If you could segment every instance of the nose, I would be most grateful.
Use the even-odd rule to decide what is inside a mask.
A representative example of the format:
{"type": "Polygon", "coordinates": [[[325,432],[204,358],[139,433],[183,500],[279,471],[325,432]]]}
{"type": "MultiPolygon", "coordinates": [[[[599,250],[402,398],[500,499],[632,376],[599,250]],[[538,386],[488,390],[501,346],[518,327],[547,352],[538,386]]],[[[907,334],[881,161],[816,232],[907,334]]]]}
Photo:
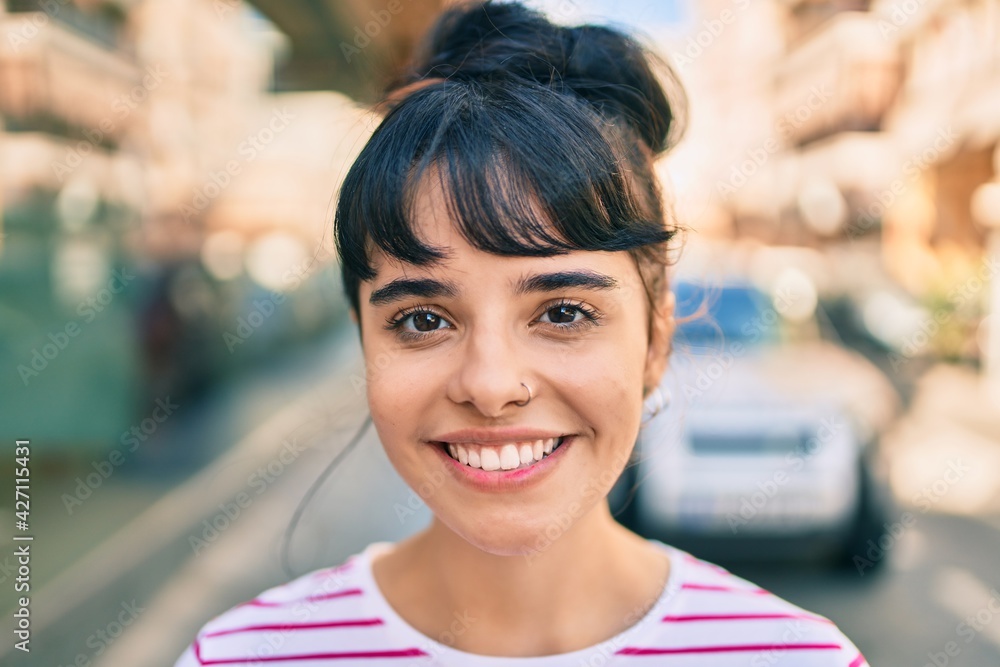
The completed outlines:
{"type": "Polygon", "coordinates": [[[473,405],[484,417],[494,418],[503,416],[505,410],[510,411],[515,409],[509,406],[528,400],[528,391],[521,382],[531,385],[524,367],[525,351],[519,349],[516,333],[494,325],[488,329],[470,330],[462,345],[455,353],[453,364],[454,372],[448,387],[448,397],[456,403],[473,405]]]}

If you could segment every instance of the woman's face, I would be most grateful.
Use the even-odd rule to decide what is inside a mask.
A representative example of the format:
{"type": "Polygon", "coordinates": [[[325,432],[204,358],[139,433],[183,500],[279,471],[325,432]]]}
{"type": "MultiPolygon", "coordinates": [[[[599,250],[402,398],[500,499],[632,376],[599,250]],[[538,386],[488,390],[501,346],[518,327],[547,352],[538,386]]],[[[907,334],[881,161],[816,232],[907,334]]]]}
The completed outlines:
{"type": "MultiPolygon", "coordinates": [[[[437,178],[429,178],[417,197],[415,212],[419,236],[430,245],[448,250],[449,258],[426,268],[401,263],[377,252],[373,258],[378,276],[360,287],[362,340],[367,372],[367,396],[375,428],[394,468],[445,525],[472,544],[492,554],[527,554],[539,550],[602,502],[627,462],[639,430],[644,386],[656,387],[664,369],[672,325],[672,300],[665,299],[650,342],[647,299],[634,261],[627,252],[577,251],[554,257],[504,257],[485,253],[470,246],[449,220],[437,178]],[[486,490],[470,482],[440,442],[459,429],[527,427],[545,433],[572,435],[538,474],[500,490],[486,490]]],[[[486,448],[501,454],[501,442],[481,442],[468,443],[467,450],[486,448]]],[[[508,434],[490,432],[481,437],[510,441],[508,434]]],[[[479,469],[478,476],[506,473],[479,469]]]]}

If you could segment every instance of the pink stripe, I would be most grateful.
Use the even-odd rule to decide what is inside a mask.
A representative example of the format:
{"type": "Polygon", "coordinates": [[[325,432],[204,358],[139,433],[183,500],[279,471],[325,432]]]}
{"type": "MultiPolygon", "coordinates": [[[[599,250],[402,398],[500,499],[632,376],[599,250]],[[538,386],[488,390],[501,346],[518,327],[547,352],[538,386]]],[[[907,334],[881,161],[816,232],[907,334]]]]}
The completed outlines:
{"type": "Polygon", "coordinates": [[[684,560],[698,566],[707,568],[720,573],[729,574],[729,571],[723,567],[696,557],[690,554],[685,554],[684,560]]]}
{"type": "Polygon", "coordinates": [[[691,615],[686,615],[664,616],[661,620],[665,622],[712,621],[744,620],[763,619],[780,619],[793,618],[806,619],[824,623],[833,623],[828,619],[805,614],[779,613],[748,613],[746,614],[691,615]]]}
{"type": "Polygon", "coordinates": [[[767,590],[760,588],[741,588],[707,584],[689,583],[684,583],[681,588],[688,590],[717,591],[767,595],[771,594],[767,590]]]}
{"type": "Polygon", "coordinates": [[[196,638],[194,642],[194,653],[199,665],[204,665],[201,655],[200,648],[200,641],[196,638]]]}
{"type": "Polygon", "coordinates": [[[867,661],[860,652],[851,662],[848,667],[860,667],[868,662],[867,661]]]}
{"type": "Polygon", "coordinates": [[[339,627],[351,627],[381,625],[385,622],[379,618],[371,619],[353,619],[311,623],[271,624],[254,625],[216,631],[205,634],[204,637],[215,637],[245,632],[270,630],[287,631],[317,629],[339,627]]]}
{"type": "Polygon", "coordinates": [[[277,602],[271,602],[254,599],[236,606],[238,607],[247,606],[272,607],[277,607],[286,606],[302,602],[325,600],[348,596],[361,595],[363,591],[359,588],[354,588],[325,594],[306,597],[287,601],[277,602]]]}
{"type": "Polygon", "coordinates": [[[654,655],[729,652],[751,651],[796,650],[832,650],[841,648],[840,644],[772,644],[770,645],[738,645],[671,648],[641,648],[627,647],[620,650],[616,654],[629,655],[654,655]]]}
{"type": "Polygon", "coordinates": [[[238,658],[203,661],[201,665],[245,664],[249,661],[256,662],[299,661],[362,658],[360,659],[375,658],[395,658],[427,656],[428,654],[418,648],[412,648],[390,651],[350,652],[303,654],[280,656],[255,656],[251,658],[238,658]]]}
{"type": "Polygon", "coordinates": [[[341,574],[347,571],[351,570],[356,560],[356,556],[351,556],[343,563],[341,565],[323,570],[318,573],[320,578],[328,577],[337,574],[341,574]]]}

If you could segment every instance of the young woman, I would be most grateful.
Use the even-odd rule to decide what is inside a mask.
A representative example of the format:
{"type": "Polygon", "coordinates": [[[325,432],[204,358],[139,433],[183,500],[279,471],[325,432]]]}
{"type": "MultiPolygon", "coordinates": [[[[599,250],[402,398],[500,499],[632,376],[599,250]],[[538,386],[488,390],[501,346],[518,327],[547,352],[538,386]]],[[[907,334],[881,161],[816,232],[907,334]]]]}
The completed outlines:
{"type": "Polygon", "coordinates": [[[434,512],[431,524],[405,541],[373,543],[338,566],[303,575],[209,621],[176,665],[445,665],[457,667],[628,665],[858,667],[868,663],[835,625],[711,564],[659,541],[643,539],[614,521],[606,497],[628,461],[642,423],[664,403],[657,388],[669,356],[674,303],[666,281],[669,244],[677,232],[662,202],[652,164],[678,137],[684,95],[667,67],[664,83],[654,75],[654,56],[621,31],[598,26],[560,27],[519,4],[486,2],[450,8],[436,23],[412,69],[389,89],[384,118],[345,178],[334,219],[344,284],[367,362],[367,394],[372,422],[393,466],[434,512]]]}

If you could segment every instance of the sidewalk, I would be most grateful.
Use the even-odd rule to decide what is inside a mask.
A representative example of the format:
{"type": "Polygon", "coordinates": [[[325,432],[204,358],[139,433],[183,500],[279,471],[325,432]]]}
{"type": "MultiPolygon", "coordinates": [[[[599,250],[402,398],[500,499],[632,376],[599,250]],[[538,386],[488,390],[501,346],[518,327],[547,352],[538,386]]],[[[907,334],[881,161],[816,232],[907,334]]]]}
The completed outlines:
{"type": "Polygon", "coordinates": [[[951,416],[958,423],[1000,443],[1000,390],[992,389],[984,378],[968,367],[941,364],[933,367],[921,380],[918,386],[917,403],[924,403],[919,407],[924,410],[936,409],[951,416]]]}
{"type": "MultiPolygon", "coordinates": [[[[330,416],[358,419],[358,410],[337,416],[334,411],[351,403],[357,392],[348,384],[350,394],[328,395],[331,379],[347,380],[350,372],[363,373],[354,329],[342,327],[328,337],[285,357],[282,361],[234,379],[230,385],[218,388],[200,406],[186,405],[146,444],[154,445],[109,477],[70,515],[59,498],[65,492],[72,493],[79,466],[49,472],[47,504],[33,505],[38,569],[32,579],[32,653],[29,664],[76,664],[81,655],[93,664],[113,653],[114,644],[123,644],[137,624],[110,643],[123,605],[142,609],[193,555],[189,539],[203,519],[219,512],[218,505],[231,499],[259,466],[272,460],[293,442],[298,453],[337,430],[331,427],[330,416]],[[184,462],[195,449],[193,461],[203,460],[205,447],[212,449],[210,463],[192,475],[184,462]]],[[[12,658],[11,632],[0,643],[0,663],[12,658]]],[[[104,662],[109,665],[139,665],[138,660],[104,662]]],[[[303,454],[303,462],[317,459],[303,454]]]]}
{"type": "Polygon", "coordinates": [[[164,584],[146,598],[144,611],[133,626],[94,663],[94,667],[171,667],[207,621],[239,603],[247,601],[267,589],[318,568],[337,564],[372,541],[401,539],[418,528],[431,517],[425,506],[402,520],[397,512],[401,505],[412,507],[412,493],[394,471],[371,427],[327,479],[307,506],[289,549],[291,576],[280,567],[285,531],[308,488],[351,439],[366,416],[366,405],[353,380],[363,372],[356,336],[344,344],[344,364],[315,383],[302,379],[297,397],[289,397],[285,407],[233,448],[233,453],[213,471],[206,471],[179,493],[210,513],[191,522],[173,544],[184,552],[178,566],[164,584]],[[271,471],[283,458],[278,444],[297,433],[306,448],[296,460],[271,471]],[[222,470],[237,483],[216,489],[222,470]],[[261,468],[278,474],[261,476],[261,468]]]}
{"type": "Polygon", "coordinates": [[[902,505],[924,510],[973,515],[1000,515],[1000,400],[973,369],[955,365],[939,364],[930,368],[919,380],[908,412],[884,439],[883,445],[888,456],[893,490],[902,505]]]}

